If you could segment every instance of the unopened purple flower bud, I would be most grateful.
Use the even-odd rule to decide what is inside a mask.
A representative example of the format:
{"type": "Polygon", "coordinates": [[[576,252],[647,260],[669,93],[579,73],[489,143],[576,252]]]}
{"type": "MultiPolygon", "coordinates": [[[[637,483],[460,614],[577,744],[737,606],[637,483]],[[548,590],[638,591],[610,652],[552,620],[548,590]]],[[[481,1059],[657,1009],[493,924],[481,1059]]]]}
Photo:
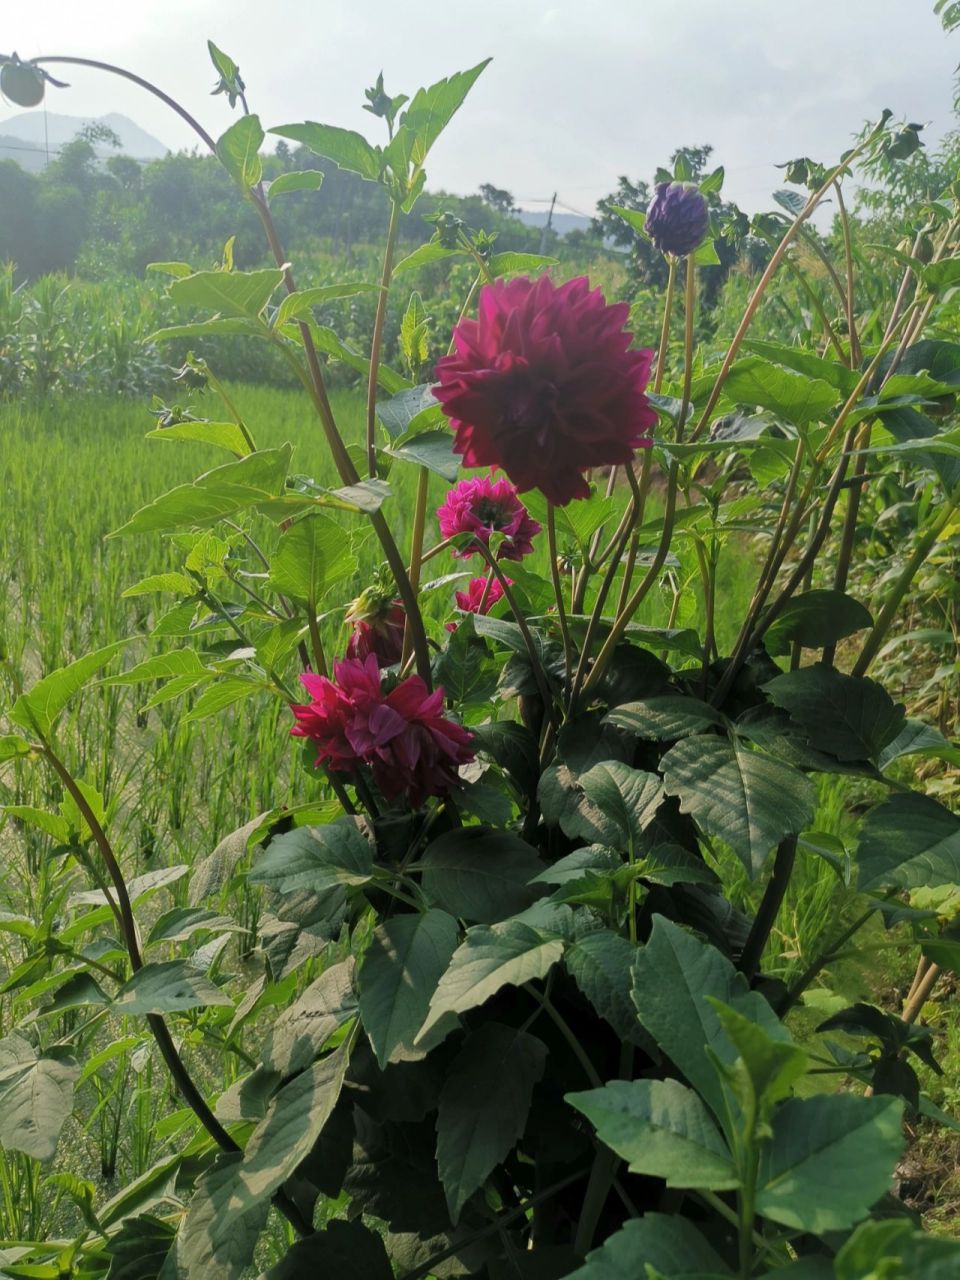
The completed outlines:
{"type": "Polygon", "coordinates": [[[706,201],[695,184],[683,182],[661,182],[656,185],[655,194],[647,210],[645,228],[657,248],[662,252],[682,256],[692,252],[701,244],[709,225],[709,213],[706,201]]]}

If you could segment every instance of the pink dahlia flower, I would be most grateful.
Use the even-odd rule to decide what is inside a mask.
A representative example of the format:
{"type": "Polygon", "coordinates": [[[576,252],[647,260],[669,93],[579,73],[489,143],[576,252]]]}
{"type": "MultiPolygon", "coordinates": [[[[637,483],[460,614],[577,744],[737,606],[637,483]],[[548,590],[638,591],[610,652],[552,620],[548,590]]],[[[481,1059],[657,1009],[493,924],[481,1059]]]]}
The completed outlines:
{"type": "MultiPolygon", "coordinates": [[[[461,481],[449,493],[437,513],[440,531],[444,539],[464,533],[471,533],[488,547],[492,533],[504,534],[496,554],[498,559],[520,560],[533,551],[532,538],[542,530],[540,524],[530,517],[525,507],[519,500],[515,486],[506,479],[494,480],[486,475],[461,481]]],[[[454,556],[464,559],[476,554],[475,548],[469,544],[461,549],[453,549],[454,556]]]]}
{"type": "MultiPolygon", "coordinates": [[[[494,579],[487,590],[488,580],[483,577],[472,578],[467,592],[456,591],[455,595],[457,606],[463,613],[488,614],[491,609],[504,595],[503,588],[498,580],[494,579]]],[[[446,623],[446,630],[450,632],[456,631],[458,623],[454,622],[446,623]]],[[[512,580],[507,578],[508,585],[512,585],[512,580]]]]}
{"type": "Polygon", "coordinates": [[[346,659],[334,665],[334,681],[308,672],[300,677],[311,698],[311,703],[292,707],[296,722],[291,735],[310,738],[317,743],[317,762],[337,772],[349,771],[363,764],[371,766],[375,780],[385,798],[391,802],[403,796],[416,808],[430,795],[443,796],[458,784],[458,766],[474,759],[471,733],[443,715],[443,689],[430,693],[419,675],[406,678],[384,696],[376,654],[369,654],[363,661],[346,659]]]}
{"type": "Polygon", "coordinates": [[[455,431],[454,447],[468,467],[492,466],[502,468],[521,492],[538,487],[550,501],[561,505],[590,493],[583,474],[588,468],[628,463],[637,447],[648,447],[656,415],[644,395],[654,351],[628,349],[632,336],[623,329],[630,308],[625,304],[607,305],[599,288],[591,292],[585,276],[558,286],[546,275],[536,279],[498,280],[480,290],[477,320],[463,320],[454,331],[454,353],[437,362],[435,394],[455,431]]]}

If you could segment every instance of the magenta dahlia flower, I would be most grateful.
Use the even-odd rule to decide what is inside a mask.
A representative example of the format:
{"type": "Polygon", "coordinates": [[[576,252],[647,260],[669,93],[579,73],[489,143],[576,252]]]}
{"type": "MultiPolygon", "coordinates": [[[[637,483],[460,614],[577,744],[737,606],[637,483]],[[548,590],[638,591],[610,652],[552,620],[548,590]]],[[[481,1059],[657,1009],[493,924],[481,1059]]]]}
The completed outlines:
{"type": "Polygon", "coordinates": [[[654,351],[629,349],[631,336],[623,327],[630,311],[626,304],[607,305],[599,288],[591,292],[585,276],[558,286],[546,275],[535,281],[524,277],[489,284],[480,291],[477,320],[463,320],[454,331],[454,353],[437,362],[435,393],[455,432],[454,448],[468,467],[492,466],[503,469],[521,492],[538,487],[550,501],[561,505],[590,493],[583,473],[589,468],[628,463],[635,448],[649,446],[656,415],[644,395],[654,351]]]}
{"type": "Polygon", "coordinates": [[[363,661],[346,659],[334,665],[334,681],[308,672],[300,677],[311,698],[310,703],[291,707],[296,723],[290,734],[312,739],[317,745],[316,763],[337,772],[351,771],[363,764],[369,765],[381,793],[390,802],[404,796],[413,807],[419,807],[428,796],[443,796],[459,784],[458,766],[473,760],[472,734],[443,714],[443,689],[430,693],[420,676],[409,676],[384,696],[377,656],[371,653],[363,661]]]}
{"type": "MultiPolygon", "coordinates": [[[[531,517],[517,495],[517,488],[506,479],[494,480],[490,477],[482,476],[461,481],[448,494],[444,502],[437,510],[440,531],[444,539],[464,533],[471,533],[488,547],[492,533],[504,535],[496,552],[497,559],[520,560],[533,551],[532,538],[542,530],[540,524],[531,517]]],[[[453,556],[467,558],[477,553],[472,545],[468,544],[460,549],[453,549],[453,556]]]]}
{"type": "Polygon", "coordinates": [[[661,182],[656,185],[654,196],[648,207],[645,220],[645,229],[660,252],[682,256],[693,252],[703,240],[709,225],[709,210],[705,199],[696,184],[685,182],[661,182]]]}
{"type": "MultiPolygon", "coordinates": [[[[490,582],[488,591],[488,579],[484,577],[472,578],[467,592],[456,591],[455,596],[458,607],[466,613],[486,614],[503,596],[504,592],[501,583],[496,579],[490,582]]],[[[507,584],[512,586],[512,582],[508,577],[507,584]]]]}

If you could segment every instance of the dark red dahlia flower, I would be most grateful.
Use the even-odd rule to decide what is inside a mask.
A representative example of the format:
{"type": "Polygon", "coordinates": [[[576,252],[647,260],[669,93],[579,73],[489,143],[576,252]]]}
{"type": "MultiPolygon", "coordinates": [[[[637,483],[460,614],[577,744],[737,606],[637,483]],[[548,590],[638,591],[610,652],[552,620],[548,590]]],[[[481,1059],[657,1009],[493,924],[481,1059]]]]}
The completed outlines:
{"type": "Polygon", "coordinates": [[[660,252],[682,256],[693,252],[703,240],[709,225],[709,210],[705,199],[696,184],[684,182],[661,182],[656,185],[655,193],[646,213],[645,229],[660,252]]]}
{"type": "MultiPolygon", "coordinates": [[[[542,530],[540,524],[530,517],[525,507],[519,500],[515,486],[505,479],[495,481],[490,477],[482,476],[461,481],[449,493],[437,513],[440,531],[444,539],[469,532],[488,546],[492,533],[504,534],[496,553],[497,559],[520,560],[533,551],[532,538],[542,530]]],[[[453,556],[467,558],[476,554],[476,548],[469,544],[461,549],[453,549],[453,556]]]]}
{"type": "Polygon", "coordinates": [[[334,665],[334,681],[308,672],[300,677],[313,701],[291,708],[297,722],[290,734],[309,738],[317,743],[317,762],[337,772],[349,771],[363,764],[371,766],[376,783],[388,802],[404,796],[413,807],[420,807],[428,795],[443,796],[458,784],[458,765],[473,761],[472,734],[443,715],[443,689],[430,694],[419,676],[410,676],[384,696],[376,654],[370,654],[362,661],[346,659],[334,665]]]}
{"type": "Polygon", "coordinates": [[[591,292],[585,276],[556,287],[548,276],[494,282],[480,290],[478,320],[462,320],[453,333],[455,353],[438,361],[436,394],[455,432],[454,447],[468,467],[492,466],[502,468],[521,492],[538,487],[550,501],[561,505],[590,493],[582,472],[589,468],[629,463],[635,448],[648,446],[656,415],[644,395],[653,356],[652,350],[628,350],[631,337],[623,327],[630,311],[626,304],[607,305],[599,288],[591,292]]]}

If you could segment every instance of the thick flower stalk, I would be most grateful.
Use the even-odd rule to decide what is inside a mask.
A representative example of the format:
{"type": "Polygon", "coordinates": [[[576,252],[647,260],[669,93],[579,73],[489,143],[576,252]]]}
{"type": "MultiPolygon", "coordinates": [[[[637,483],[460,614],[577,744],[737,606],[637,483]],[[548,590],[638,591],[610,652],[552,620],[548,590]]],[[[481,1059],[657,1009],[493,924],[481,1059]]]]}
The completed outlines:
{"type": "Polygon", "coordinates": [[[311,698],[310,703],[292,706],[296,723],[290,734],[311,739],[317,746],[316,763],[338,773],[351,773],[366,765],[372,769],[374,780],[388,803],[405,798],[413,808],[420,807],[428,796],[444,796],[459,785],[459,766],[473,761],[472,734],[443,714],[443,689],[430,693],[419,676],[410,676],[384,694],[377,656],[371,653],[363,661],[347,659],[334,664],[334,680],[308,672],[299,677],[311,698]]]}
{"type": "MultiPolygon", "coordinates": [[[[464,480],[451,489],[437,513],[441,535],[446,540],[468,532],[489,547],[492,534],[502,535],[496,550],[496,558],[518,561],[533,551],[533,538],[541,531],[541,525],[530,516],[518,496],[516,487],[507,480],[481,476],[464,480]]],[[[452,551],[455,557],[468,558],[476,554],[476,546],[467,544],[452,551]]]]}
{"type": "Polygon", "coordinates": [[[662,252],[680,256],[687,255],[697,249],[703,240],[709,227],[709,212],[706,200],[695,184],[684,182],[661,182],[656,185],[655,193],[646,213],[645,228],[656,247],[662,252]]]}
{"type": "Polygon", "coordinates": [[[636,448],[649,446],[656,415],[644,394],[654,353],[650,350],[630,350],[631,335],[623,329],[630,310],[626,304],[607,305],[599,289],[591,291],[585,276],[558,286],[547,276],[493,282],[480,291],[477,320],[463,319],[453,333],[454,352],[438,361],[435,392],[455,432],[454,448],[467,466],[502,468],[521,493],[536,487],[557,506],[590,494],[584,472],[590,468],[628,464],[636,448]]]}

